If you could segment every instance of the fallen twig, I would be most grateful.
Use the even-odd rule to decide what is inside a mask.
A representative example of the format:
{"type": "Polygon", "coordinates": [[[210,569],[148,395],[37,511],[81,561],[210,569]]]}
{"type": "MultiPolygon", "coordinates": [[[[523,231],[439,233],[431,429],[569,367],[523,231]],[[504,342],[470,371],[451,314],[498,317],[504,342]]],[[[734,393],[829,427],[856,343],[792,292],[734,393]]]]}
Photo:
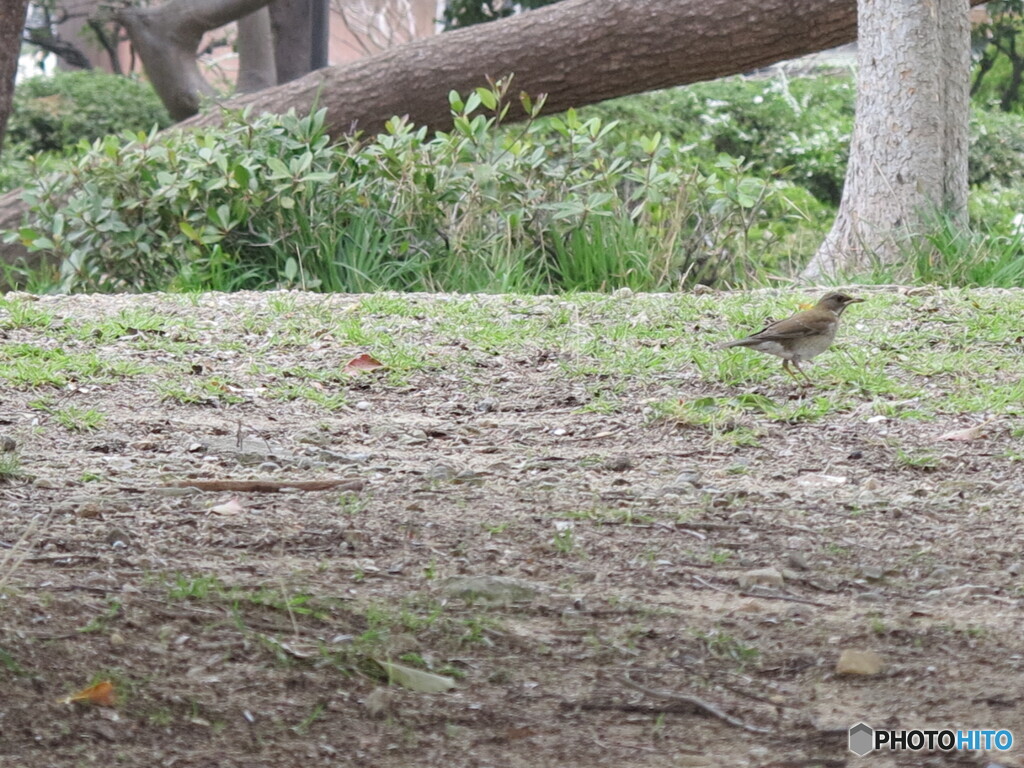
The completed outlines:
{"type": "Polygon", "coordinates": [[[827,604],[808,599],[773,591],[752,591],[749,590],[738,593],[742,597],[748,597],[779,600],[787,601],[811,605],[819,607],[828,607],[827,604]]]}
{"type": "Polygon", "coordinates": [[[360,479],[352,480],[312,480],[308,481],[288,480],[216,480],[190,479],[167,483],[164,487],[190,487],[205,491],[219,491],[269,493],[290,489],[305,491],[316,491],[334,489],[346,491],[359,491],[365,487],[365,481],[360,479]]]}
{"type": "Polygon", "coordinates": [[[730,589],[720,587],[700,577],[695,574],[690,574],[693,579],[699,583],[709,588],[720,592],[727,593],[731,593],[730,589]]]}
{"type": "Polygon", "coordinates": [[[711,716],[719,719],[726,723],[753,733],[768,734],[774,732],[770,729],[751,725],[722,711],[713,705],[698,698],[668,690],[652,689],[632,681],[629,676],[625,675],[617,680],[626,686],[649,696],[685,703],[692,706],[697,710],[711,716]]]}

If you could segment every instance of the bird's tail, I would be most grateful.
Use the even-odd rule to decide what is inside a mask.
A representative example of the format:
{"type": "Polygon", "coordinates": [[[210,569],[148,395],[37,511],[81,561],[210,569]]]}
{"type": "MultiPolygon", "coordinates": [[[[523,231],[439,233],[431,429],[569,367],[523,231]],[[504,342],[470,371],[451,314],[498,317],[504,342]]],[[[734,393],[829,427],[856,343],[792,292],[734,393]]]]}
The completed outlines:
{"type": "Polygon", "coordinates": [[[719,343],[715,345],[715,348],[722,349],[739,346],[744,346],[749,344],[749,339],[738,339],[740,340],[735,340],[724,342],[719,343]]]}

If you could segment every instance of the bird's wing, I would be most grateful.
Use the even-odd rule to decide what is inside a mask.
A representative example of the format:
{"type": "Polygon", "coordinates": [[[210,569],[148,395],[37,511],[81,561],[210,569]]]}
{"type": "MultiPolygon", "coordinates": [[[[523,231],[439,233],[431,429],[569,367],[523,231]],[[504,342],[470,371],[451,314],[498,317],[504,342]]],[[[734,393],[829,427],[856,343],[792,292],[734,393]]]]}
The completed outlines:
{"type": "Polygon", "coordinates": [[[792,317],[769,324],[765,329],[749,337],[761,341],[782,341],[792,339],[796,339],[819,334],[826,332],[833,321],[822,322],[820,318],[803,317],[799,314],[792,317]]]}

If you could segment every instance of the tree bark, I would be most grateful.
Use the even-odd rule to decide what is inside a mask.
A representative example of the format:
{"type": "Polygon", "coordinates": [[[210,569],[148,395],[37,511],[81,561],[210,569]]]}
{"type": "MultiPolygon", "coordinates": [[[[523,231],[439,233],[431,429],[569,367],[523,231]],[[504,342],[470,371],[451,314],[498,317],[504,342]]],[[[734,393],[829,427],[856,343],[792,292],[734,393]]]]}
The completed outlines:
{"type": "MultiPolygon", "coordinates": [[[[308,111],[315,101],[327,109],[330,131],[337,133],[354,127],[375,133],[394,115],[407,114],[414,123],[437,129],[449,129],[451,121],[446,95],[452,89],[466,92],[492,79],[515,73],[515,89],[548,94],[545,111],[550,113],[619,96],[743,72],[852,41],[857,33],[854,0],[680,0],[669,2],[662,0],[565,0],[559,3],[498,21],[410,42],[369,58],[311,73],[300,79],[263,92],[231,98],[224,106],[235,108],[251,105],[260,112],[308,111]]],[[[187,125],[210,125],[220,120],[216,111],[187,120],[187,125]]],[[[514,106],[509,119],[524,117],[514,106]]]]}
{"type": "Polygon", "coordinates": [[[28,0],[10,0],[0,4],[0,151],[2,148],[8,119],[11,113],[17,68],[21,47],[21,37],[26,21],[28,0]]]}
{"type": "Polygon", "coordinates": [[[966,223],[968,126],[970,79],[970,33],[967,0],[859,0],[860,24],[856,116],[843,193],[834,226],[803,274],[806,279],[831,278],[875,264],[895,265],[905,256],[908,240],[932,228],[937,217],[951,217],[958,226],[966,223]]]}
{"type": "Polygon", "coordinates": [[[196,57],[197,49],[203,34],[262,8],[271,0],[172,0],[159,6],[147,7],[126,7],[116,13],[115,18],[125,29],[141,59],[149,80],[174,119],[180,120],[196,113],[203,98],[212,98],[217,94],[200,72],[196,57]]]}

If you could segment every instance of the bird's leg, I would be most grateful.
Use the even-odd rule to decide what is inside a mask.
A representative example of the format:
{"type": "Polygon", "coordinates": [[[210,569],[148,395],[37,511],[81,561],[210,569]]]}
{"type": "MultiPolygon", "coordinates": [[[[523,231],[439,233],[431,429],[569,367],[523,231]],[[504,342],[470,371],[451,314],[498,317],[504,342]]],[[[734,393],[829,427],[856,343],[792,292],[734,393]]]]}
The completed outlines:
{"type": "Polygon", "coordinates": [[[796,379],[796,376],[790,368],[788,359],[783,359],[783,364],[782,362],[783,370],[791,377],[796,379]]]}
{"type": "MultiPolygon", "coordinates": [[[[812,381],[802,369],[796,361],[784,360],[784,367],[786,367],[788,363],[792,362],[793,367],[797,370],[807,383],[807,386],[813,387],[814,385],[812,381]]],[[[792,375],[796,378],[795,374],[790,371],[791,375],[792,375]]]]}

